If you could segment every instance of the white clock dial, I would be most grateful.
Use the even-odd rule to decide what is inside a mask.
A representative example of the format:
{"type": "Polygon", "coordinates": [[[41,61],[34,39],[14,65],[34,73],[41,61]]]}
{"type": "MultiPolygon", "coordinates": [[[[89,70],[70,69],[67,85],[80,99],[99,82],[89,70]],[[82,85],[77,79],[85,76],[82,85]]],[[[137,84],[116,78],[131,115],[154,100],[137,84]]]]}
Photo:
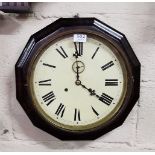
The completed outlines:
{"type": "Polygon", "coordinates": [[[124,97],[126,81],[125,72],[123,68],[119,58],[115,54],[115,52],[103,42],[88,35],[87,37],[87,41],[82,43],[73,43],[73,37],[71,36],[63,38],[53,43],[47,48],[43,52],[36,61],[34,67],[33,75],[31,80],[33,85],[32,89],[34,96],[35,100],[35,104],[42,113],[45,118],[46,118],[54,124],[61,127],[65,129],[79,130],[83,130],[94,127],[98,124],[102,123],[106,121],[116,113],[121,104],[124,97]],[[76,55],[78,50],[78,56],[76,55]]]}

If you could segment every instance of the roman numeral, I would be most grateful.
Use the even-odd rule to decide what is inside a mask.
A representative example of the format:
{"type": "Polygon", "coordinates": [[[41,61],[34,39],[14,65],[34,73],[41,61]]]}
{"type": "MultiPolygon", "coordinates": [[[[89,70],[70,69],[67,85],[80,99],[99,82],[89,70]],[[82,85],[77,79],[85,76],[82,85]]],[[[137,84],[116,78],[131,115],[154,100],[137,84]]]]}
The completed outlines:
{"type": "Polygon", "coordinates": [[[92,60],[94,58],[99,49],[99,48],[98,46],[92,57],[92,60]]]}
{"type": "Polygon", "coordinates": [[[110,105],[112,103],[113,99],[113,98],[104,93],[103,92],[100,98],[99,96],[99,100],[108,105],[110,105]]]}
{"type": "Polygon", "coordinates": [[[43,63],[43,65],[48,67],[55,68],[57,67],[49,64],[43,63]]]}
{"type": "Polygon", "coordinates": [[[91,106],[92,109],[94,113],[98,116],[99,115],[97,111],[91,106]]]}
{"type": "Polygon", "coordinates": [[[82,56],[83,54],[83,42],[74,42],[76,53],[78,56],[82,56]]]}
{"type": "Polygon", "coordinates": [[[113,61],[111,61],[109,62],[100,68],[103,70],[103,71],[109,68],[114,65],[113,61]]]}
{"type": "Polygon", "coordinates": [[[106,79],[105,82],[105,86],[118,86],[118,79],[106,79]]]}
{"type": "Polygon", "coordinates": [[[51,80],[52,79],[48,79],[48,80],[39,81],[39,86],[51,86],[51,82],[50,84],[51,80]]]}
{"type": "Polygon", "coordinates": [[[68,56],[62,47],[61,45],[60,48],[61,49],[56,49],[56,50],[63,58],[67,58],[68,56]]]}
{"type": "Polygon", "coordinates": [[[80,114],[80,110],[76,109],[75,110],[74,117],[74,121],[81,121],[80,114]]]}
{"type": "Polygon", "coordinates": [[[46,105],[48,106],[49,105],[56,99],[54,94],[52,90],[51,92],[48,93],[42,97],[43,101],[46,102],[48,103],[46,105]]]}
{"type": "Polygon", "coordinates": [[[61,102],[58,108],[55,113],[57,116],[60,114],[60,117],[64,117],[63,116],[65,109],[65,107],[61,102]]]}

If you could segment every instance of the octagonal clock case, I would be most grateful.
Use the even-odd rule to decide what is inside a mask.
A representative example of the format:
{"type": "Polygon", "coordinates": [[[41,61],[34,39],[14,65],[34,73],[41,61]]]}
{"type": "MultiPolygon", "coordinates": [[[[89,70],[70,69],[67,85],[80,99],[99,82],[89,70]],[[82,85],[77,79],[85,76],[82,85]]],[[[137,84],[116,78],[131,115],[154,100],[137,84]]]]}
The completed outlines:
{"type": "Polygon", "coordinates": [[[93,140],[121,125],[124,121],[135,104],[139,97],[140,81],[140,64],[129,43],[124,34],[123,34],[99,20],[95,18],[60,18],[51,24],[31,36],[15,66],[16,76],[16,93],[17,99],[31,121],[33,125],[62,140],[93,140]]]}

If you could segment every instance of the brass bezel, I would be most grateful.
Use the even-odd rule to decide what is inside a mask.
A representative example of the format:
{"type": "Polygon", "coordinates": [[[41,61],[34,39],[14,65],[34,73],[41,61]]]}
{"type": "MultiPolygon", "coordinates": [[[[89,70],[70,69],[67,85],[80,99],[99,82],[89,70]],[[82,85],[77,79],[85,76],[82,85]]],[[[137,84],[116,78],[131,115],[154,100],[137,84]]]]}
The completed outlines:
{"type": "Polygon", "coordinates": [[[31,96],[33,105],[36,107],[36,110],[44,120],[58,128],[62,128],[60,129],[65,130],[72,132],[87,132],[87,130],[95,130],[98,128],[99,128],[110,121],[119,111],[124,105],[123,104],[125,100],[127,97],[127,95],[131,93],[131,89],[132,89],[130,79],[128,79],[128,74],[130,74],[130,68],[128,62],[123,55],[122,49],[121,49],[113,44],[113,42],[112,42],[99,33],[88,29],[84,29],[80,28],[81,29],[76,29],[68,30],[56,33],[51,37],[47,40],[46,44],[45,44],[37,49],[37,53],[33,58],[30,63],[28,68],[28,72],[27,76],[29,95],[31,96]],[[120,63],[121,64],[125,83],[123,88],[124,90],[122,93],[122,97],[120,100],[119,104],[113,109],[111,113],[102,119],[95,123],[85,126],[81,125],[80,127],[76,126],[71,126],[69,125],[67,126],[55,121],[56,120],[51,119],[38,104],[34,94],[32,81],[33,78],[32,73],[33,75],[32,67],[33,69],[37,62],[37,61],[44,52],[43,51],[50,46],[50,45],[55,43],[56,41],[75,33],[84,33],[97,39],[98,39],[105,44],[110,48],[111,48],[113,52],[116,56],[120,63]]]}

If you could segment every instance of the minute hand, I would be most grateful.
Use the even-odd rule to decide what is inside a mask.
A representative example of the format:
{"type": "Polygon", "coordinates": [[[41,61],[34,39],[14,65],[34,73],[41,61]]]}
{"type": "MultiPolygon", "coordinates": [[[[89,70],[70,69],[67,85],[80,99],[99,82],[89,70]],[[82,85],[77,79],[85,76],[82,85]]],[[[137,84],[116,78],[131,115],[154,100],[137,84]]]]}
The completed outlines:
{"type": "Polygon", "coordinates": [[[92,96],[94,96],[98,98],[99,100],[100,96],[96,94],[95,90],[91,89],[92,88],[87,88],[86,86],[81,83],[80,86],[81,84],[82,88],[86,89],[90,94],[92,96]]]}

